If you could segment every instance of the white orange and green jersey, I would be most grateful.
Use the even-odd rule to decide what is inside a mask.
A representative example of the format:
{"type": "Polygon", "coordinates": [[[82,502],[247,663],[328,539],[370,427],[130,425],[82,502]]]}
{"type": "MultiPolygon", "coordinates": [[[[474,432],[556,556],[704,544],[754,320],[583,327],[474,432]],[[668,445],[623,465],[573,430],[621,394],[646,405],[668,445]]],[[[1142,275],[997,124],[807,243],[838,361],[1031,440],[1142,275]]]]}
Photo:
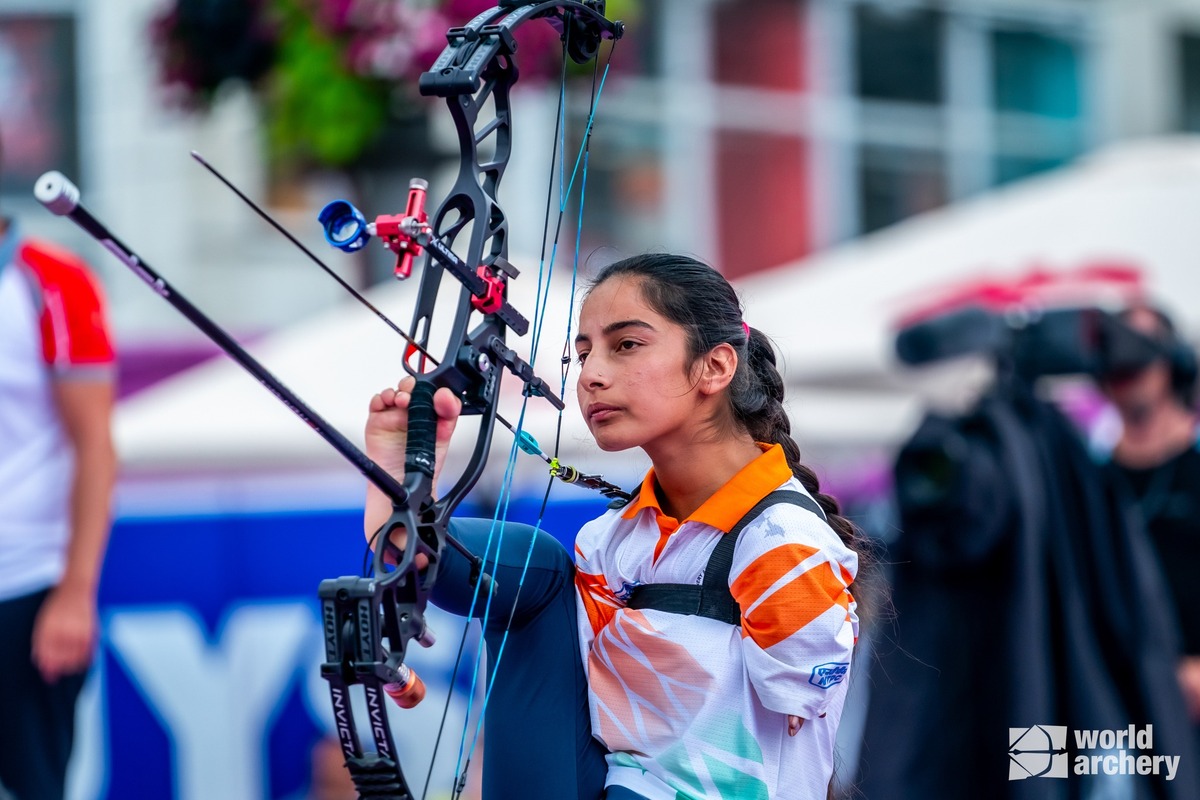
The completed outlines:
{"type": "Polygon", "coordinates": [[[771,506],[744,528],[736,545],[728,586],[741,611],[740,627],[708,618],[625,606],[634,586],[654,583],[699,584],[715,544],[764,497],[780,488],[808,494],[791,473],[781,446],[764,447],[765,453],[746,467],[682,522],[665,515],[655,497],[653,470],[631,503],[583,526],[576,541],[577,592],[583,657],[588,671],[592,733],[610,750],[607,785],[620,785],[653,800],[739,799],[746,800],[824,800],[833,769],[835,737],[847,688],[847,677],[858,626],[855,602],[849,590],[857,569],[857,557],[818,515],[789,503],[771,506]],[[786,733],[789,713],[806,720],[795,738],[786,733]]]}

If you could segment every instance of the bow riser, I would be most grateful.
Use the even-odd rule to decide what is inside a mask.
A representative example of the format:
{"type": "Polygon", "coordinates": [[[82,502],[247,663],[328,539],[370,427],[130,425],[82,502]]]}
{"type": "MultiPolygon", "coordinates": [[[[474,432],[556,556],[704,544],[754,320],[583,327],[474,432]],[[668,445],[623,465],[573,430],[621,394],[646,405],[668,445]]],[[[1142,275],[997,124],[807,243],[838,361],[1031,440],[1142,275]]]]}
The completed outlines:
{"type": "MultiPolygon", "coordinates": [[[[447,101],[460,140],[460,167],[455,185],[433,216],[432,227],[434,238],[429,244],[431,255],[443,264],[450,260],[463,262],[464,269],[474,276],[475,268],[485,264],[484,249],[490,243],[488,265],[507,254],[507,223],[497,204],[495,193],[511,152],[507,83],[515,79],[515,71],[509,70],[476,94],[451,97],[447,101]],[[487,126],[483,139],[477,135],[477,120],[489,97],[494,97],[496,116],[487,126]],[[449,250],[458,235],[468,225],[472,226],[466,258],[460,260],[449,250]],[[486,164],[481,161],[479,143],[490,134],[496,137],[496,151],[486,164]]],[[[427,349],[432,317],[438,296],[443,268],[428,269],[423,273],[411,330],[416,333],[420,347],[427,349]]],[[[450,343],[464,341],[473,307],[468,300],[475,295],[468,291],[465,282],[450,336],[450,343]]]]}

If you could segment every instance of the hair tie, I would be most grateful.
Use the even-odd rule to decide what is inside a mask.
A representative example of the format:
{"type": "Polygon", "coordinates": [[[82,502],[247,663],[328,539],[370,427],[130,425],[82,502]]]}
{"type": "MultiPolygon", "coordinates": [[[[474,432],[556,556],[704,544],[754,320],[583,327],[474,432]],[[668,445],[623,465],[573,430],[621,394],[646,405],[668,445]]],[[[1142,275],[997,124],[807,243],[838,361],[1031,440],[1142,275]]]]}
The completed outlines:
{"type": "Polygon", "coordinates": [[[750,338],[750,327],[744,320],[741,324],[745,334],[748,342],[750,338]]]}

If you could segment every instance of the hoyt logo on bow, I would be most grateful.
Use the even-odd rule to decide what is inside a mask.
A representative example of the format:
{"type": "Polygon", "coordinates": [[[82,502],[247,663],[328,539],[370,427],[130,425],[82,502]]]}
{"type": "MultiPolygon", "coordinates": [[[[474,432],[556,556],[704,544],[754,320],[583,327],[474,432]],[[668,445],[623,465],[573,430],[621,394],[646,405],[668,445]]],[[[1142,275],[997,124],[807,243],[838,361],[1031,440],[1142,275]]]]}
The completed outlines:
{"type": "MultiPolygon", "coordinates": [[[[507,284],[519,274],[507,259],[508,222],[496,199],[512,142],[510,92],[517,79],[514,30],[528,21],[551,25],[560,33],[564,56],[582,64],[595,60],[603,40],[617,41],[623,33],[623,23],[606,19],[603,0],[544,2],[499,1],[498,6],[447,32],[448,45],[418,83],[422,94],[445,98],[460,139],[460,171],[453,188],[431,217],[425,214],[425,182],[413,181],[404,214],[376,217],[372,223],[347,203],[321,212],[331,244],[355,250],[375,235],[397,255],[397,277],[408,278],[416,258],[427,254],[439,266],[423,270],[409,334],[371,308],[409,342],[403,368],[417,378],[409,408],[409,430],[403,484],[389,475],[288,389],[226,333],[172,287],[82,206],[78,189],[60,173],[48,173],[35,184],[35,196],[53,212],[70,218],[126,264],[304,421],[393,501],[393,515],[376,534],[373,570],[366,576],[329,579],[319,586],[325,634],[325,660],[320,669],[330,685],[338,735],[359,796],[408,800],[414,796],[401,768],[384,707],[385,687],[412,679],[404,658],[410,640],[428,647],[435,641],[424,614],[445,547],[452,546],[472,561],[476,598],[490,594],[482,560],[448,534],[449,518],[482,474],[495,422],[514,430],[516,448],[542,457],[558,480],[579,483],[617,498],[628,497],[620,488],[567,466],[543,452],[531,437],[496,414],[501,378],[506,370],[523,382],[526,397],[543,397],[561,410],[562,400],[505,341],[509,329],[521,336],[529,329],[528,319],[507,301],[507,284]],[[436,420],[431,397],[439,387],[448,387],[463,401],[463,413],[482,417],[476,444],[467,467],[451,489],[435,500],[432,493],[436,420]],[[430,354],[430,328],[442,277],[448,273],[462,285],[443,357],[430,354]],[[365,748],[359,738],[347,694],[355,686],[363,686],[374,749],[365,748]],[[403,553],[391,546],[391,534],[402,527],[409,533],[403,553]],[[462,256],[455,253],[456,239],[469,228],[462,256]],[[418,556],[429,565],[417,570],[418,556]]],[[[322,268],[332,271],[199,156],[192,155],[322,268]]],[[[464,763],[455,787],[459,793],[467,778],[464,763]]],[[[587,147],[593,116],[582,139],[587,147]]],[[[344,288],[371,306],[339,278],[344,288]]],[[[593,80],[593,114],[598,91],[593,80]]]]}

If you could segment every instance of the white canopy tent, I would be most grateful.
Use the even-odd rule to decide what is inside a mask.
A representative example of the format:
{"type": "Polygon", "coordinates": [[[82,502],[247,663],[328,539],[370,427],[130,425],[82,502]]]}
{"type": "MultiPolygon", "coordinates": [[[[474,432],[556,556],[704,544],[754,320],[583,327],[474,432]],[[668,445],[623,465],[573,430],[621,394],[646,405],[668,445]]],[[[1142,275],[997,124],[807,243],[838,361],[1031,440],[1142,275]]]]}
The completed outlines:
{"type": "Polygon", "coordinates": [[[1151,299],[1172,314],[1186,334],[1200,332],[1200,136],[1130,142],[1102,150],[1071,166],[986,193],[974,199],[900,223],[894,227],[810,258],[753,276],[740,284],[749,323],[769,332],[783,354],[785,376],[793,388],[791,406],[802,444],[810,436],[820,448],[833,436],[846,443],[897,443],[910,431],[926,401],[955,402],[972,396],[987,370],[965,370],[962,363],[911,371],[898,363],[892,351],[896,321],[952,286],[985,278],[1015,278],[1035,270],[1070,271],[1094,264],[1122,264],[1140,269],[1151,299]]]}
{"type": "MultiPolygon", "coordinates": [[[[1200,139],[1184,138],[1126,144],[1105,150],[1064,169],[1002,188],[805,260],[756,275],[739,283],[749,323],[769,333],[781,349],[797,437],[807,451],[822,454],[841,448],[890,446],[907,434],[930,395],[945,399],[967,395],[982,373],[956,365],[915,375],[899,368],[891,354],[894,320],[938,291],[971,278],[1016,276],[1035,268],[1070,270],[1095,262],[1132,264],[1144,271],[1151,294],[1191,333],[1200,330],[1200,273],[1192,263],[1200,249],[1200,139]]],[[[341,457],[232,361],[222,356],[123,401],[117,413],[117,442],[130,474],[153,475],[175,472],[336,471],[361,484],[352,467],[335,467],[341,457]]],[[[349,300],[332,311],[276,334],[248,348],[316,411],[358,445],[370,394],[398,380],[404,342],[369,311],[349,300]]],[[[646,466],[640,454],[604,455],[591,443],[574,405],[570,379],[563,428],[563,459],[588,471],[603,471],[628,479],[646,466]]],[[[557,386],[570,295],[568,267],[558,266],[536,367],[538,374],[557,386]]],[[[379,287],[368,295],[373,304],[405,326],[411,314],[415,283],[379,287]]],[[[557,417],[545,400],[530,402],[525,425],[549,450],[557,417]]],[[[512,259],[527,272],[513,283],[513,304],[523,311],[532,310],[537,260],[512,259]]],[[[520,412],[519,384],[509,375],[502,413],[515,423],[520,412]]],[[[512,436],[497,428],[494,446],[496,475],[502,469],[512,436]]],[[[523,473],[543,476],[541,461],[521,454],[523,473]]],[[[529,336],[508,343],[527,358],[529,336]]]]}

